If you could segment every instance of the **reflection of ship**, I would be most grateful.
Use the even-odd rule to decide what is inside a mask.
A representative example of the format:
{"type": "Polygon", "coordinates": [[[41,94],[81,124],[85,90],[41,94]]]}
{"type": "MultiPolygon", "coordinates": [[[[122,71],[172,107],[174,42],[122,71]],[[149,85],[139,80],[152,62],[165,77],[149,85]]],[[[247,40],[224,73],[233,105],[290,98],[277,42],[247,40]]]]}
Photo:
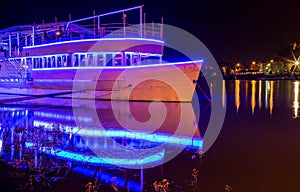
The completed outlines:
{"type": "MultiPolygon", "coordinates": [[[[78,164],[73,170],[81,172],[86,175],[93,175],[91,171],[91,167],[84,169],[85,165],[100,166],[109,166],[110,164],[128,167],[137,167],[144,168],[158,165],[165,161],[169,152],[186,147],[193,150],[201,150],[202,146],[202,139],[198,127],[197,122],[192,105],[189,103],[163,103],[164,106],[155,105],[150,107],[150,114],[149,111],[149,103],[141,102],[132,103],[124,102],[115,102],[119,106],[116,111],[112,111],[111,102],[106,101],[96,102],[96,110],[88,105],[78,105],[72,109],[71,107],[42,108],[42,106],[33,109],[23,108],[22,106],[16,107],[1,107],[1,135],[5,134],[10,136],[6,139],[12,142],[15,140],[24,140],[23,147],[18,150],[11,148],[9,156],[12,158],[22,158],[22,153],[26,153],[26,150],[34,150],[37,156],[48,154],[78,164]],[[151,111],[161,110],[164,107],[167,114],[165,120],[157,130],[150,130],[150,127],[135,129],[131,122],[133,118],[142,122],[146,122],[150,117],[151,111]],[[47,139],[52,141],[57,140],[55,146],[45,145],[41,142],[48,133],[47,139]],[[151,149],[144,153],[139,151],[144,149],[151,149]],[[103,123],[101,129],[98,120],[103,123]],[[122,117],[119,121],[115,115],[122,117]],[[126,109],[129,105],[130,114],[126,109]],[[55,136],[54,132],[61,133],[55,136]],[[38,138],[34,133],[39,133],[38,138]],[[8,121],[9,117],[13,121],[8,121]]],[[[127,182],[128,188],[134,184],[131,191],[140,191],[133,189],[138,185],[133,182],[127,182]]],[[[105,180],[109,173],[101,173],[100,178],[105,180]]],[[[6,140],[1,140],[4,146],[6,140]]],[[[39,161],[37,157],[33,160],[39,161]]]]}
{"type": "MultiPolygon", "coordinates": [[[[0,52],[0,87],[53,90],[83,90],[85,92],[74,96],[78,98],[94,98],[108,100],[145,100],[150,101],[154,100],[167,101],[191,101],[200,71],[202,60],[171,63],[163,63],[162,59],[164,43],[162,39],[163,24],[157,24],[149,26],[142,22],[142,6],[126,9],[71,21],[18,26],[0,30],[0,42],[6,45],[0,52]],[[117,26],[110,26],[102,22],[107,16],[123,18],[123,23],[117,26]],[[137,14],[132,16],[138,19],[139,23],[135,25],[129,25],[125,20],[127,14],[137,14]]],[[[16,91],[30,94],[39,94],[31,90],[22,90],[16,91]]]]}

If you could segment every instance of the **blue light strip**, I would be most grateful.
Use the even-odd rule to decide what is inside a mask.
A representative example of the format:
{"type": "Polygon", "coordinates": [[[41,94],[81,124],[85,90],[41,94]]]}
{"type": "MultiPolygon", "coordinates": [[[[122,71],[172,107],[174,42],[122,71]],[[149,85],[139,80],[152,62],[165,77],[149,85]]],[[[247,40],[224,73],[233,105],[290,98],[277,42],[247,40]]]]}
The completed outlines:
{"type": "Polygon", "coordinates": [[[44,112],[34,111],[34,115],[38,117],[44,118],[48,118],[61,120],[65,120],[72,121],[79,120],[81,122],[90,123],[94,120],[93,119],[92,117],[81,117],[83,116],[77,117],[76,118],[72,115],[61,114],[55,113],[48,113],[44,112]]]}
{"type": "MultiPolygon", "coordinates": [[[[55,156],[72,160],[77,161],[94,164],[110,164],[122,166],[128,165],[126,166],[134,166],[139,165],[141,166],[154,163],[160,161],[164,160],[165,151],[161,151],[156,154],[148,156],[143,158],[135,159],[130,159],[122,158],[124,159],[118,158],[114,158],[91,156],[87,156],[80,154],[72,152],[61,150],[57,152],[57,151],[50,149],[52,150],[46,150],[47,149],[43,148],[40,150],[45,153],[50,154],[55,156]]],[[[25,142],[25,146],[28,147],[32,147],[34,144],[30,142],[25,142]]]]}
{"type": "MultiPolygon", "coordinates": [[[[80,135],[89,136],[111,137],[123,137],[127,138],[140,140],[140,139],[148,141],[156,142],[161,143],[169,143],[187,146],[192,146],[202,148],[203,144],[203,140],[200,138],[194,138],[194,139],[187,137],[168,134],[160,133],[152,133],[134,132],[119,130],[103,130],[105,129],[100,130],[94,129],[95,130],[85,129],[81,129],[81,130],[76,126],[72,127],[72,126],[63,125],[64,128],[74,131],[72,132],[80,135]]],[[[46,128],[50,128],[51,124],[40,121],[35,120],[34,122],[34,126],[38,126],[37,127],[42,125],[46,128]]]]}
{"type": "Polygon", "coordinates": [[[59,45],[71,43],[87,42],[92,41],[98,41],[96,42],[103,41],[126,41],[131,40],[148,41],[158,43],[164,44],[164,41],[152,39],[144,38],[103,38],[99,39],[84,39],[76,40],[64,41],[52,43],[46,44],[37,45],[33,46],[27,46],[22,48],[24,49],[35,48],[39,47],[43,47],[55,45],[59,45]]]}
{"type": "Polygon", "coordinates": [[[104,66],[86,67],[70,67],[52,68],[45,68],[31,69],[34,71],[50,71],[54,70],[55,71],[60,70],[83,69],[92,69],[96,70],[96,69],[100,70],[109,69],[125,69],[142,68],[159,67],[165,66],[180,65],[188,64],[193,63],[201,63],[204,61],[202,60],[196,60],[194,61],[177,62],[169,63],[154,64],[146,65],[128,66],[104,66]]]}

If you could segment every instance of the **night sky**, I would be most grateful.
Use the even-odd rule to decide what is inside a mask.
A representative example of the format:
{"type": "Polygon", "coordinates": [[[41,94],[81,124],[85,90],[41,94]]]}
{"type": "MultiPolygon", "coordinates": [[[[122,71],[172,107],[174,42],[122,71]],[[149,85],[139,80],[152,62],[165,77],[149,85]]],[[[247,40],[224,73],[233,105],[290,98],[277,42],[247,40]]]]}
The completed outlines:
{"type": "Polygon", "coordinates": [[[59,21],[67,20],[70,12],[73,20],[84,17],[92,16],[93,10],[98,14],[139,5],[144,4],[144,9],[147,15],[147,22],[160,22],[160,18],[163,17],[166,24],[173,25],[183,29],[191,33],[204,43],[214,56],[218,62],[227,62],[231,63],[240,62],[250,62],[254,60],[267,60],[276,57],[279,51],[289,45],[290,42],[300,41],[300,2],[289,0],[280,1],[260,0],[227,1],[221,0],[192,1],[186,0],[175,1],[157,0],[140,1],[112,0],[107,1],[95,0],[53,0],[49,1],[41,0],[14,1],[6,1],[7,6],[1,6],[0,17],[0,27],[3,28],[24,24],[41,23],[43,19],[46,22],[53,22],[56,15],[59,21]]]}

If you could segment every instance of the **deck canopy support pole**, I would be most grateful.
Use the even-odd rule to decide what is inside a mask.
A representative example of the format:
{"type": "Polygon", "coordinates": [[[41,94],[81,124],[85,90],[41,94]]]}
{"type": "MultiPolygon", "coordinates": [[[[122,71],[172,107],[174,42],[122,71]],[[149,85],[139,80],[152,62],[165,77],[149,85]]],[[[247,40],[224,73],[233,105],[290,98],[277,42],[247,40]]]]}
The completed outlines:
{"type": "Polygon", "coordinates": [[[122,15],[123,23],[123,35],[125,38],[126,34],[126,15],[123,11],[123,17],[122,15]]]}
{"type": "Polygon", "coordinates": [[[98,36],[100,37],[100,16],[96,17],[98,18],[97,23],[98,36]]]}
{"type": "Polygon", "coordinates": [[[143,27],[143,31],[144,35],[143,35],[145,38],[146,34],[146,13],[144,13],[144,18],[143,27]]]}
{"type": "Polygon", "coordinates": [[[17,33],[17,54],[19,57],[20,53],[20,44],[19,33],[17,33]]]}
{"type": "Polygon", "coordinates": [[[11,41],[11,35],[9,35],[9,57],[13,56],[12,55],[12,47],[11,44],[12,46],[11,41]]]}
{"type": "Polygon", "coordinates": [[[163,38],[163,16],[161,19],[161,24],[160,33],[160,37],[162,41],[163,38]]]}
{"type": "Polygon", "coordinates": [[[93,10],[93,17],[94,15],[93,21],[94,25],[93,23],[94,33],[94,37],[96,37],[96,18],[95,20],[96,16],[95,18],[96,12],[97,11],[93,10]]]}
{"type": "Polygon", "coordinates": [[[28,46],[28,36],[25,36],[25,46],[28,46]]]}
{"type": "MultiPolygon", "coordinates": [[[[72,33],[71,28],[68,32],[70,40],[71,38],[72,40],[72,33]]],[[[69,21],[73,20],[72,19],[71,14],[69,14],[69,21]]]]}
{"type": "Polygon", "coordinates": [[[154,22],[152,22],[152,35],[154,38],[154,22]]]}
{"type": "Polygon", "coordinates": [[[35,34],[35,27],[33,25],[32,30],[32,46],[36,45],[34,44],[35,34]]]}
{"type": "Polygon", "coordinates": [[[143,30],[142,28],[143,24],[143,20],[142,22],[143,17],[142,6],[140,6],[140,37],[143,37],[143,30]]]}

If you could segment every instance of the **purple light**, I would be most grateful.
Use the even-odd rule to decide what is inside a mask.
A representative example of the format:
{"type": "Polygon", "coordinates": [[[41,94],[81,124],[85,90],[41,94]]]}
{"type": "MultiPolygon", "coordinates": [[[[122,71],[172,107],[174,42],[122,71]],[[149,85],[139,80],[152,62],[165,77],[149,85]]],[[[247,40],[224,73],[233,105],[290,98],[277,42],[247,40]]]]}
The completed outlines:
{"type": "MultiPolygon", "coordinates": [[[[63,54],[54,54],[39,56],[32,56],[32,58],[39,58],[43,57],[47,56],[45,57],[61,56],[64,56],[69,53],[65,53],[63,54]]],[[[141,53],[142,56],[146,55],[147,56],[162,56],[162,54],[146,53],[141,53]]],[[[95,53],[99,54],[99,52],[75,52],[71,54],[91,54],[95,53]]],[[[121,54],[121,52],[110,52],[107,51],[103,52],[100,53],[104,54],[121,54]]],[[[135,52],[127,52],[126,50],[126,54],[138,54],[135,52]]],[[[10,59],[9,57],[9,60],[16,60],[14,59],[10,59]]]]}
{"type": "Polygon", "coordinates": [[[80,69],[125,69],[140,68],[157,67],[167,66],[178,65],[182,65],[192,63],[201,63],[204,61],[202,60],[196,60],[194,61],[176,62],[171,63],[153,64],[147,65],[129,66],[104,66],[86,67],[70,67],[52,68],[47,68],[31,69],[34,71],[42,71],[47,70],[45,71],[55,70],[59,70],[80,69]]]}
{"type": "Polygon", "coordinates": [[[95,41],[119,41],[136,40],[141,40],[153,42],[159,43],[163,44],[164,42],[164,41],[152,39],[144,38],[104,38],[100,39],[83,39],[77,40],[65,41],[52,43],[39,45],[31,46],[27,46],[22,48],[24,49],[40,47],[43,47],[53,45],[58,45],[72,43],[84,42],[95,41]]]}

